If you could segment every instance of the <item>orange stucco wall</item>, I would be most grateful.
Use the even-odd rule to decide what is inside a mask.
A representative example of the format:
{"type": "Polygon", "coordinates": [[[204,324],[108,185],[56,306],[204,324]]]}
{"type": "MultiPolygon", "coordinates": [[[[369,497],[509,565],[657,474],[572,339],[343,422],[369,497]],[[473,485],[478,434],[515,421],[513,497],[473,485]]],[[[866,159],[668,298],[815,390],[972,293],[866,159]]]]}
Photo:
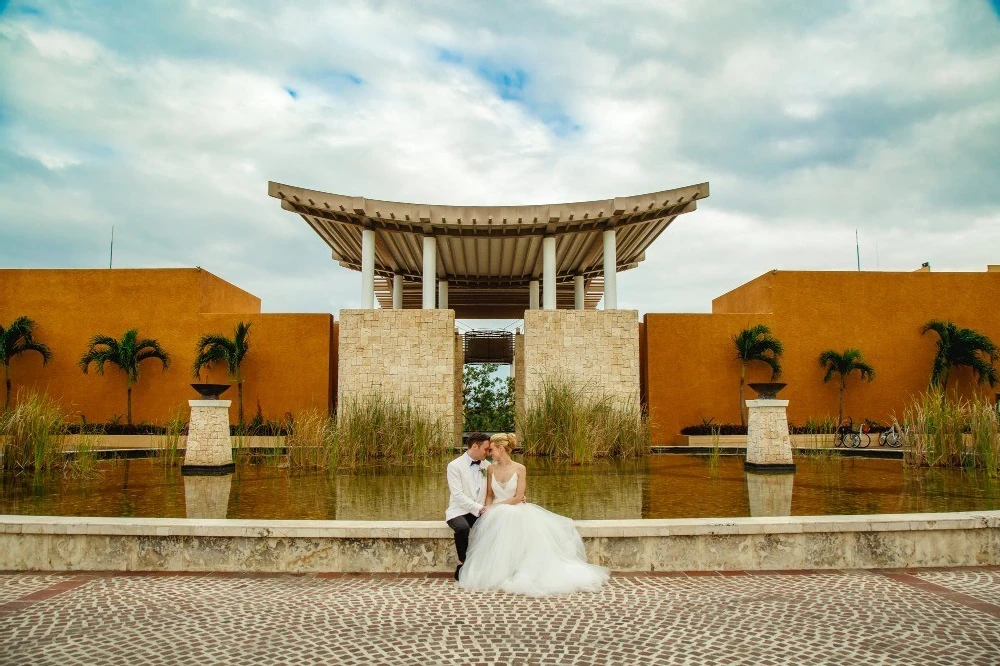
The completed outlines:
{"type": "MultiPolygon", "coordinates": [[[[50,346],[54,359],[44,368],[37,354],[25,354],[11,362],[13,387],[35,387],[60,400],[71,411],[96,423],[126,412],[124,376],[111,365],[101,377],[93,369],[85,376],[76,364],[93,335],[99,333],[119,338],[128,328],[137,327],[140,337],[156,338],[172,357],[172,366],[164,373],[156,360],[142,364],[139,381],[133,390],[133,422],[163,423],[175,410],[187,411],[187,400],[197,397],[190,387],[196,342],[203,333],[231,334],[238,320],[252,322],[249,354],[243,368],[245,383],[244,403],[247,420],[253,417],[259,400],[264,417],[275,419],[311,406],[329,410],[335,389],[336,350],[333,319],[329,314],[260,314],[260,299],[201,269],[125,269],[103,270],[0,270],[0,322],[7,324],[21,314],[37,321],[36,338],[50,346]]],[[[228,381],[223,367],[202,374],[202,380],[228,381]]],[[[234,401],[230,419],[237,420],[235,386],[223,396],[234,401]]]]}
{"type": "MultiPolygon", "coordinates": [[[[919,335],[922,324],[931,319],[944,319],[977,330],[1000,344],[1000,273],[970,273],[796,272],[772,271],[713,301],[713,314],[646,314],[647,399],[655,443],[671,443],[681,428],[713,417],[716,423],[738,423],[739,366],[731,342],[732,336],[747,325],[766,323],[785,347],[782,380],[789,384],[780,397],[790,399],[789,419],[796,423],[837,414],[837,387],[835,381],[825,384],[817,356],[825,349],[859,348],[878,374],[874,383],[861,382],[855,374],[848,382],[844,410],[857,421],[867,417],[883,422],[901,414],[910,397],[926,388],[935,351],[936,334],[919,335]]],[[[977,390],[992,396],[993,389],[975,387],[970,372],[955,370],[949,385],[967,396],[977,390]]],[[[748,381],[765,381],[770,377],[766,366],[752,364],[748,381]]]]}

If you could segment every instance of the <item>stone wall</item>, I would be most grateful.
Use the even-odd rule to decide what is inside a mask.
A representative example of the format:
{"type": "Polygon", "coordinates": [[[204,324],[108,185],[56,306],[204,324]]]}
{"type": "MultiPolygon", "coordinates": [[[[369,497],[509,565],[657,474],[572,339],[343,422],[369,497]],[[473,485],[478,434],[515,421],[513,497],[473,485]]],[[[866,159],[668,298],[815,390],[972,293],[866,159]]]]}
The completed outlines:
{"type": "MultiPolygon", "coordinates": [[[[171,518],[127,518],[19,516],[0,516],[0,570],[95,571],[386,572],[451,572],[455,562],[453,532],[441,521],[408,522],[237,520],[194,520],[171,518]]],[[[620,571],[847,569],[1000,565],[1000,510],[961,513],[699,519],[576,521],[589,561],[620,571]]]]}
{"type": "Polygon", "coordinates": [[[524,335],[519,332],[515,336],[515,345],[513,370],[514,376],[514,392],[515,414],[521,414],[524,408],[525,373],[524,354],[524,335]]]}
{"type": "Polygon", "coordinates": [[[454,411],[455,431],[457,434],[457,443],[461,444],[461,434],[464,429],[464,340],[461,334],[455,333],[454,338],[455,359],[454,366],[454,411]]]}
{"type": "Polygon", "coordinates": [[[525,312],[524,352],[524,393],[526,404],[530,404],[547,378],[561,378],[590,389],[595,393],[611,396],[621,404],[632,400],[638,406],[640,389],[638,312],[633,310],[584,310],[530,310],[525,312]]]}
{"type": "Polygon", "coordinates": [[[341,310],[339,322],[338,406],[342,407],[347,399],[374,393],[392,397],[403,402],[410,400],[413,405],[440,419],[448,428],[456,423],[456,384],[456,373],[461,374],[461,363],[456,356],[454,310],[341,310]]]}

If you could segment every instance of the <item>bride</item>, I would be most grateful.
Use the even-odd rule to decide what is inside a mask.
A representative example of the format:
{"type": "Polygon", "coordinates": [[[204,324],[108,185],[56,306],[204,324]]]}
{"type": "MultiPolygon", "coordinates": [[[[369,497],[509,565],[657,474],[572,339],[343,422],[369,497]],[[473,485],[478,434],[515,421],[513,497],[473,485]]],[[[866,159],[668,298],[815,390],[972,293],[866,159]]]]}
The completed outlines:
{"type": "Polygon", "coordinates": [[[486,510],[472,528],[468,553],[459,575],[459,585],[467,589],[504,591],[532,596],[567,594],[579,591],[598,591],[608,578],[608,569],[587,563],[582,540],[571,519],[553,513],[533,504],[525,503],[527,472],[523,465],[512,460],[513,436],[501,433],[492,437],[490,443],[494,463],[486,469],[487,481],[486,510]]]}

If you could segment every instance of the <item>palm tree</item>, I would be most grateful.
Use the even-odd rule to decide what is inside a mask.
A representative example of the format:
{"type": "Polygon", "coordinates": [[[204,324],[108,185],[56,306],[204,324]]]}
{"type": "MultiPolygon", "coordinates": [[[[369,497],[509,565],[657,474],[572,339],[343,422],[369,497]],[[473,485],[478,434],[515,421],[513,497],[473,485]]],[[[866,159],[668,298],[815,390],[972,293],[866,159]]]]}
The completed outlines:
{"type": "Polygon", "coordinates": [[[971,367],[979,384],[988,383],[992,388],[998,381],[997,372],[993,365],[1000,354],[995,344],[986,336],[971,329],[958,327],[950,321],[931,320],[922,327],[921,335],[931,330],[938,334],[937,351],[933,365],[930,381],[930,387],[940,389],[943,394],[946,390],[951,369],[955,366],[971,367]]]}
{"type": "Polygon", "coordinates": [[[105,335],[96,335],[90,340],[87,351],[78,362],[84,374],[87,374],[91,363],[95,363],[98,375],[104,375],[104,364],[109,362],[117,366],[125,373],[127,394],[127,423],[132,426],[132,388],[139,378],[139,367],[142,362],[149,359],[161,360],[163,372],[170,366],[170,357],[155,339],[137,339],[138,334],[136,329],[127,330],[120,341],[105,335]]]}
{"type": "Polygon", "coordinates": [[[839,376],[838,426],[843,420],[843,401],[846,384],[846,378],[855,371],[859,372],[862,380],[871,382],[875,376],[875,370],[863,360],[860,350],[848,348],[841,354],[832,349],[822,352],[819,357],[819,364],[827,370],[822,382],[828,383],[835,374],[839,376]]]}
{"type": "Polygon", "coordinates": [[[776,379],[781,373],[781,367],[778,359],[783,352],[783,345],[775,338],[771,337],[771,332],[768,326],[759,324],[743,330],[733,337],[738,359],[741,363],[741,371],[739,391],[741,425],[745,425],[745,418],[744,411],[745,407],[744,390],[747,365],[751,362],[763,362],[772,368],[771,380],[776,379]]]}
{"type": "Polygon", "coordinates": [[[47,364],[51,358],[51,352],[48,346],[33,339],[33,329],[37,323],[25,316],[19,316],[6,329],[0,324],[0,362],[4,367],[6,391],[4,412],[9,411],[11,391],[10,362],[17,356],[28,351],[38,352],[42,357],[43,366],[47,364]]]}
{"type": "Polygon", "coordinates": [[[250,349],[248,341],[251,324],[240,321],[236,326],[232,340],[220,334],[209,334],[203,335],[197,344],[197,355],[193,365],[193,374],[198,377],[203,367],[208,367],[215,362],[225,362],[229,375],[236,381],[238,390],[238,416],[240,425],[244,424],[243,395],[243,380],[241,372],[241,365],[250,349]]]}

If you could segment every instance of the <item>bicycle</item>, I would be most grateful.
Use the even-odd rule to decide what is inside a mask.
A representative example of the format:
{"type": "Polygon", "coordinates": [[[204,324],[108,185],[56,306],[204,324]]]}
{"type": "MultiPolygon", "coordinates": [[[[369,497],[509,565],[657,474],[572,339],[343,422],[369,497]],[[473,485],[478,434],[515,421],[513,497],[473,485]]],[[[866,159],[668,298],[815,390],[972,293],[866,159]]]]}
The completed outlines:
{"type": "Polygon", "coordinates": [[[855,431],[853,427],[853,421],[849,416],[837,429],[834,438],[834,444],[836,447],[849,448],[867,448],[872,442],[867,430],[868,426],[863,422],[855,431]]]}
{"type": "Polygon", "coordinates": [[[898,448],[902,448],[902,434],[897,423],[894,422],[889,428],[879,434],[878,441],[880,447],[898,448]]]}

